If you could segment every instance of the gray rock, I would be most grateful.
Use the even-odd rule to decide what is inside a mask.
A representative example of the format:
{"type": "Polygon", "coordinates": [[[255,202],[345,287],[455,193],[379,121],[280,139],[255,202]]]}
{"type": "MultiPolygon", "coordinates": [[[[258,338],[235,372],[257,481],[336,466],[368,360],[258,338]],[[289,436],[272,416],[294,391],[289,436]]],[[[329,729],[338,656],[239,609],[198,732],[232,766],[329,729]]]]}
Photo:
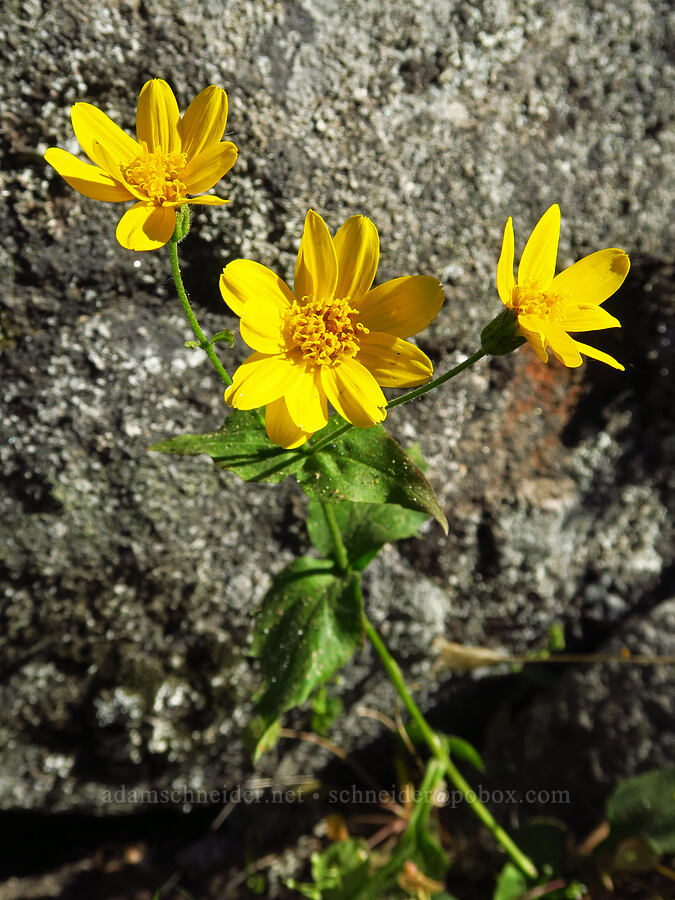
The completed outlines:
{"type": "MultiPolygon", "coordinates": [[[[236,167],[219,187],[233,201],[225,211],[200,209],[181,249],[185,278],[203,327],[211,333],[235,324],[218,295],[218,271],[232,257],[252,257],[290,277],[306,208],[317,208],[334,230],[351,213],[366,213],[379,226],[382,250],[379,281],[410,271],[442,278],[448,302],[419,342],[442,372],[476,348],[480,328],[501,310],[493,283],[503,224],[513,214],[518,252],[545,207],[556,200],[564,210],[559,265],[606,246],[624,247],[634,260],[630,281],[609,305],[626,327],[596,341],[629,365],[623,377],[589,361],[579,372],[541,366],[527,346],[511,357],[483,363],[432,396],[390,414],[390,429],[404,444],[419,441],[452,528],[447,539],[431,524],[421,540],[386,549],[366,573],[368,609],[429,707],[461,726],[462,700],[481,678],[440,681],[430,670],[433,637],[520,650],[543,645],[552,622],[563,621],[574,648],[592,651],[619,639],[626,621],[648,630],[666,598],[672,550],[672,368],[673,72],[666,55],[674,20],[666,2],[468,3],[281,2],[98,3],[93,16],[82,6],[7,0],[0,36],[8,55],[0,87],[2,203],[0,258],[4,279],[0,310],[3,383],[1,537],[0,807],[43,811],[119,812],[137,806],[115,790],[233,787],[252,767],[241,740],[258,675],[247,654],[252,615],[276,571],[309,546],[302,523],[305,499],[290,481],[277,488],[246,485],[202,459],[185,460],[146,453],[148,445],[179,432],[214,430],[223,420],[222,384],[200,353],[182,348],[191,335],[172,292],[165,254],[129,254],[113,238],[121,208],[84,199],[65,185],[40,157],[49,145],[77,151],[67,111],[73,102],[87,99],[133,132],[137,92],[149,76],[169,79],[183,108],[203,85],[217,82],[230,92],[229,136],[241,149],[236,167]]],[[[586,673],[559,675],[525,715],[539,754],[552,744],[546,719],[573,697],[570,720],[602,723],[585,731],[590,797],[601,797],[612,780],[667,758],[673,740],[663,727],[665,687],[650,670],[597,670],[594,691],[584,691],[586,673]],[[614,712],[620,702],[630,707],[632,729],[614,712]]],[[[366,650],[343,672],[344,711],[333,736],[345,749],[359,749],[379,734],[379,724],[355,715],[359,703],[390,709],[394,695],[366,650]]],[[[286,743],[262,763],[268,774],[315,770],[327,757],[286,743]]],[[[499,704],[489,694],[478,718],[487,727],[499,704]]],[[[247,353],[240,341],[227,359],[230,371],[247,353]]]]}

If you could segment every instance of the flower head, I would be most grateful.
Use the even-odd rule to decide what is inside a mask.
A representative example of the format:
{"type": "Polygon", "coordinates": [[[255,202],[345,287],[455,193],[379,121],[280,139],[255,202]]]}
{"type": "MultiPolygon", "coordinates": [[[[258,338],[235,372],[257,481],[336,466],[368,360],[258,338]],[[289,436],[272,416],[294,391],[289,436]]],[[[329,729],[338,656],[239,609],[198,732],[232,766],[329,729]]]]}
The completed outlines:
{"type": "Polygon", "coordinates": [[[497,287],[500,298],[506,307],[515,311],[520,332],[528,340],[543,363],[548,361],[547,347],[562,364],[568,367],[581,366],[583,353],[622,371],[625,367],[607,354],[572,338],[568,332],[581,332],[620,327],[620,322],[602,308],[601,304],[616,292],[628,274],[630,263],[626,253],[616,248],[601,250],[583,258],[556,276],[555,269],[560,229],[560,208],[555,203],[542,216],[527,242],[520,260],[517,282],[514,276],[514,235],[511,217],[507,221],[497,271],[497,287]]]}
{"type": "Polygon", "coordinates": [[[214,196],[188,197],[211,189],[233,166],[238,152],[233,142],[221,141],[226,125],[228,105],[226,92],[212,84],[200,92],[181,118],[173,92],[165,80],[153,79],[145,84],[139,95],[136,120],[137,140],[126,134],[106,115],[91,104],[80,102],[73,105],[71,115],[75,135],[82,148],[94,165],[90,165],[60,148],[49,148],[44,156],[71,187],[88,197],[107,202],[137,201],[120,219],[115,235],[124,248],[138,251],[155,249],[165,245],[174,232],[177,208],[185,204],[219,205],[229,202],[214,196]]]}
{"type": "Polygon", "coordinates": [[[224,269],[219,284],[224,300],[241,319],[240,328],[243,339],[255,351],[235,372],[232,386],[225,393],[226,402],[239,409],[251,409],[266,405],[266,429],[271,441],[288,448],[300,446],[315,432],[327,425],[329,401],[342,417],[356,426],[369,427],[385,419],[387,402],[380,387],[408,387],[425,383],[433,373],[432,363],[422,351],[404,339],[426,327],[442,306],[443,295],[440,283],[428,276],[403,276],[371,289],[379,259],[379,237],[373,222],[362,216],[352,216],[332,237],[324,221],[315,211],[308,211],[295,268],[294,291],[272,271],[251,260],[235,260],[224,269]]]}

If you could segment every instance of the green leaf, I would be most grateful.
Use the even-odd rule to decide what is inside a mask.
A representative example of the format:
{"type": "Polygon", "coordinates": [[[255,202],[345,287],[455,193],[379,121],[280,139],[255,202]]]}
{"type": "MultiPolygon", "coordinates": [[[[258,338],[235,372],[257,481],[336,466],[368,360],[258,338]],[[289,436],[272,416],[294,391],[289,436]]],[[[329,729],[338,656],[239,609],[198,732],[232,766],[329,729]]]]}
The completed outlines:
{"type": "Polygon", "coordinates": [[[447,742],[448,752],[453,756],[468,762],[481,772],[485,772],[485,767],[482,758],[474,746],[464,739],[454,736],[447,736],[447,742]]]}
{"type": "MultiPolygon", "coordinates": [[[[347,501],[333,505],[335,516],[352,568],[361,571],[385,543],[416,536],[421,526],[428,518],[428,514],[404,508],[394,504],[352,503],[347,501]]],[[[334,554],[334,546],[320,503],[313,500],[309,503],[307,526],[310,539],[314,547],[327,558],[334,554]]]]}
{"type": "Polygon", "coordinates": [[[369,852],[366,842],[360,838],[351,838],[331,844],[322,853],[313,853],[311,857],[311,869],[313,884],[299,883],[289,878],[286,883],[287,887],[297,890],[311,900],[350,900],[363,896],[362,891],[369,881],[369,852]]]}
{"type": "Polygon", "coordinates": [[[263,419],[258,411],[235,411],[229,415],[220,431],[198,435],[190,434],[180,435],[152,446],[151,451],[190,456],[202,454],[208,454],[219,467],[233,471],[245,481],[278,483],[301,467],[306,460],[306,450],[286,450],[272,443],[267,436],[263,419]]]}
{"type": "Polygon", "coordinates": [[[286,710],[303,703],[314,689],[326,680],[349,659],[362,635],[362,603],[356,574],[343,575],[335,571],[332,561],[300,557],[278,574],[265,597],[255,624],[252,652],[259,660],[265,680],[264,692],[258,702],[258,711],[266,721],[273,721],[286,710]]]}
{"type": "Polygon", "coordinates": [[[609,798],[607,805],[607,817],[611,826],[611,839],[617,841],[631,837],[642,837],[657,854],[675,852],[675,767],[649,771],[620,783],[609,798]]]}
{"type": "Polygon", "coordinates": [[[311,730],[315,733],[324,736],[326,736],[331,726],[341,713],[342,709],[342,702],[338,696],[328,694],[324,685],[322,684],[314,696],[310,700],[312,712],[311,725],[311,730]]]}
{"type": "MultiPolygon", "coordinates": [[[[357,502],[394,504],[434,516],[447,534],[448,528],[447,520],[429,483],[421,471],[390,435],[380,425],[365,429],[354,428],[317,451],[308,453],[304,467],[295,474],[301,487],[310,498],[319,501],[353,501],[357,502]]],[[[323,442],[325,429],[320,434],[323,442]]]]}
{"type": "Polygon", "coordinates": [[[248,749],[252,750],[254,764],[257,763],[262,755],[276,745],[280,735],[281,723],[280,719],[265,720],[262,716],[255,716],[249,723],[246,730],[246,744],[248,749]]]}
{"type": "Polygon", "coordinates": [[[219,342],[224,342],[233,347],[235,341],[235,337],[234,333],[230,330],[225,329],[217,333],[210,339],[209,343],[212,345],[219,342]]]}
{"type": "Polygon", "coordinates": [[[493,895],[493,900],[517,900],[527,891],[527,882],[526,878],[514,864],[509,862],[505,864],[499,876],[493,895]]]}

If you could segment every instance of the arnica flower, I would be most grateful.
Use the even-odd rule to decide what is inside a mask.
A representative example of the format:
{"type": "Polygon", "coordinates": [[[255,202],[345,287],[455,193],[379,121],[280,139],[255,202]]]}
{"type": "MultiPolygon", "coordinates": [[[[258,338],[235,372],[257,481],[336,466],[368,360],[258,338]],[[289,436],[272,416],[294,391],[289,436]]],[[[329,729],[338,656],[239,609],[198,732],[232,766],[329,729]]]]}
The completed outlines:
{"type": "Polygon", "coordinates": [[[379,238],[374,224],[364,216],[352,216],[332,237],[324,221],[315,211],[308,211],[295,268],[294,291],[275,273],[254,261],[236,260],[224,268],[219,284],[225,302],[241,319],[241,336],[255,352],[238,368],[224,398],[234,407],[245,410],[266,406],[266,429],[271,441],[286,448],[298,447],[328,422],[328,401],[345,420],[362,428],[371,426],[385,419],[387,401],[380,387],[407,387],[422,384],[430,378],[434,368],[425,353],[404,339],[425,328],[438,313],[444,298],[439,282],[428,276],[402,276],[370,290],[379,262],[379,238]]]}
{"type": "Polygon", "coordinates": [[[229,202],[214,196],[187,197],[209,190],[230,170],[239,152],[233,143],[221,140],[227,120],[228,104],[226,91],[212,85],[200,92],[181,118],[174,94],[165,80],[153,79],[145,84],[139,95],[136,120],[137,140],[129,136],[99,109],[89,103],[77,102],[71,109],[72,124],[78,142],[94,165],[90,165],[60,148],[49,148],[44,156],[71,187],[88,197],[107,202],[138,201],[122,216],[115,235],[122,246],[133,251],[154,250],[166,244],[174,232],[177,208],[187,203],[216,206],[229,202]]]}
{"type": "Polygon", "coordinates": [[[583,354],[623,371],[624,367],[611,356],[571,337],[568,332],[583,332],[619,327],[621,323],[600,305],[616,292],[627,276],[630,266],[629,258],[622,250],[614,248],[597,251],[583,258],[556,276],[555,272],[561,217],[559,206],[555,203],[542,216],[527,242],[520,260],[517,282],[514,276],[514,234],[511,217],[507,220],[497,271],[497,287],[500,298],[506,307],[516,312],[519,329],[543,362],[548,362],[548,347],[562,364],[568,367],[580,367],[583,354]]]}

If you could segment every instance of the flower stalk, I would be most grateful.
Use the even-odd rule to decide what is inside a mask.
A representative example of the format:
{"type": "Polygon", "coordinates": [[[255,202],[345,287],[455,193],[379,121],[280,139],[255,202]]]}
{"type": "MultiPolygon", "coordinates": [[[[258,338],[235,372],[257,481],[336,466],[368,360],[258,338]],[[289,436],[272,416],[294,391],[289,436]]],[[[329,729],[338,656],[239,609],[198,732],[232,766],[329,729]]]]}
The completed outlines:
{"type": "MultiPolygon", "coordinates": [[[[179,215],[174,233],[168,244],[173,280],[182,306],[187,319],[191,326],[200,347],[206,354],[226,386],[230,386],[232,381],[219,359],[211,343],[205,336],[191,307],[182,279],[178,257],[177,243],[187,234],[189,227],[189,212],[187,218],[187,224],[185,214],[179,215]]],[[[187,212],[187,207],[182,208],[187,212]]]]}

